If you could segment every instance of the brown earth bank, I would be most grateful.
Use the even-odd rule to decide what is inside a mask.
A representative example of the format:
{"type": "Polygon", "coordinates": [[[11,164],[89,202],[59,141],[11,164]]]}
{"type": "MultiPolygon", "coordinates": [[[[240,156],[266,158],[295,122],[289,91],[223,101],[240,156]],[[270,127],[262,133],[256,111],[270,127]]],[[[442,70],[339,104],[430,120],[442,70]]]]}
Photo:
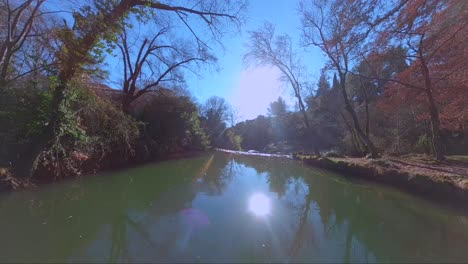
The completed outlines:
{"type": "Polygon", "coordinates": [[[338,172],[346,176],[368,180],[393,186],[408,192],[425,198],[430,200],[465,209],[468,209],[468,159],[460,156],[456,156],[448,157],[445,161],[437,162],[426,156],[411,155],[396,157],[384,157],[377,159],[342,157],[321,157],[298,154],[293,154],[293,159],[300,160],[305,164],[338,172]]]}
{"type": "Polygon", "coordinates": [[[173,152],[152,156],[143,156],[138,154],[133,156],[123,156],[118,154],[116,155],[111,154],[102,159],[97,159],[93,158],[85,159],[78,163],[77,167],[79,172],[71,171],[66,171],[60,175],[54,175],[55,169],[50,166],[39,166],[33,176],[33,181],[38,184],[46,184],[56,182],[67,179],[72,179],[83,176],[94,175],[101,172],[106,172],[127,169],[154,162],[157,162],[166,160],[188,158],[204,152],[200,150],[185,150],[183,151],[173,152]]]}
{"type": "Polygon", "coordinates": [[[5,191],[14,191],[28,189],[32,188],[36,186],[31,180],[25,179],[21,179],[14,177],[10,170],[7,168],[0,168],[0,192],[5,191]]]}
{"type": "Polygon", "coordinates": [[[26,178],[16,177],[10,168],[4,168],[0,167],[0,192],[7,191],[18,191],[35,188],[41,185],[64,181],[65,180],[75,179],[79,177],[86,177],[98,174],[97,173],[113,171],[131,168],[154,162],[158,162],[166,160],[181,159],[193,157],[199,155],[205,151],[192,151],[187,151],[170,153],[153,159],[137,160],[136,159],[108,158],[99,162],[93,161],[87,161],[80,164],[80,169],[86,172],[78,174],[70,173],[65,176],[59,177],[50,177],[51,171],[48,167],[39,167],[32,178],[26,178]]]}

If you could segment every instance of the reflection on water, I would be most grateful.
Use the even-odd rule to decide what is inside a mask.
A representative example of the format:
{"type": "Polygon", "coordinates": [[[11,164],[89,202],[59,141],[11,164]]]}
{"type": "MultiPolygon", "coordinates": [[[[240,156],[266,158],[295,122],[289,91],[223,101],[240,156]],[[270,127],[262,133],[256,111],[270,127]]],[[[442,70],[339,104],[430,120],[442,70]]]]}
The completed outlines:
{"type": "Polygon", "coordinates": [[[271,210],[270,199],[265,195],[261,193],[256,193],[249,197],[248,208],[251,212],[257,216],[263,217],[269,214],[270,214],[271,210]]]}
{"type": "Polygon", "coordinates": [[[294,161],[263,157],[239,156],[223,153],[212,153],[197,158],[164,162],[122,172],[53,185],[31,192],[4,194],[0,197],[0,262],[165,262],[169,261],[186,262],[419,262],[468,262],[468,217],[462,213],[440,208],[400,192],[385,188],[346,180],[342,177],[320,170],[304,167],[294,161]]]}

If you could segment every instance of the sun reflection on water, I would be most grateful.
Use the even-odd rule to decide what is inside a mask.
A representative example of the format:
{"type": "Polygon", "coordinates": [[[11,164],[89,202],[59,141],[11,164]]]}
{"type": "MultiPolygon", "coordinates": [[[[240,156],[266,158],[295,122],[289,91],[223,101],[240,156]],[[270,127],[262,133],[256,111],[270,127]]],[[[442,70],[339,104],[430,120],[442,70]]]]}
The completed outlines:
{"type": "Polygon", "coordinates": [[[250,197],[248,203],[248,208],[250,212],[257,216],[262,217],[269,215],[271,213],[271,209],[270,200],[267,196],[261,193],[256,193],[251,196],[250,197]]]}

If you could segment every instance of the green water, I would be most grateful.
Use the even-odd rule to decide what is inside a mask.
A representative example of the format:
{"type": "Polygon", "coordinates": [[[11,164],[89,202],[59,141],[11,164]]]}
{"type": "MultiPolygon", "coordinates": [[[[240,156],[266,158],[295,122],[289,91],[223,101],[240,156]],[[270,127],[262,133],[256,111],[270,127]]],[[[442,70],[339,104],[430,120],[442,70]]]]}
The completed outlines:
{"type": "Polygon", "coordinates": [[[441,208],[393,189],[348,180],[344,177],[301,165],[297,162],[284,159],[233,155],[224,153],[208,153],[195,158],[162,162],[124,171],[95,176],[43,187],[36,191],[0,194],[0,262],[238,262],[457,262],[468,262],[468,217],[462,213],[441,208]]]}

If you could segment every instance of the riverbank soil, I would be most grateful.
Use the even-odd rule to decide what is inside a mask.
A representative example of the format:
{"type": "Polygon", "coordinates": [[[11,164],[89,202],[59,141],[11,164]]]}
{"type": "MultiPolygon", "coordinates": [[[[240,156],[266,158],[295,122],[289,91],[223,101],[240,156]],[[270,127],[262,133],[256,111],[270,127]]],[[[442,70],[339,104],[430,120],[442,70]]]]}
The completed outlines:
{"type": "Polygon", "coordinates": [[[53,171],[46,167],[40,167],[36,172],[32,178],[23,178],[17,177],[12,173],[12,169],[5,167],[0,167],[0,192],[5,191],[16,191],[29,189],[44,184],[48,184],[74,178],[81,176],[85,176],[94,175],[99,172],[108,172],[131,168],[148,163],[168,160],[190,158],[201,154],[204,151],[193,151],[189,151],[169,153],[165,156],[156,158],[149,160],[137,161],[139,160],[119,160],[118,157],[109,157],[106,159],[98,161],[94,160],[86,160],[80,164],[80,168],[84,173],[79,175],[71,174],[67,175],[64,177],[49,177],[53,175],[53,171]]]}
{"type": "Polygon", "coordinates": [[[0,168],[0,191],[5,191],[22,190],[31,188],[36,186],[30,181],[28,180],[19,179],[13,176],[9,169],[5,168],[0,168]]]}
{"type": "Polygon", "coordinates": [[[449,157],[444,161],[436,161],[426,156],[412,155],[395,157],[389,156],[378,159],[343,157],[320,157],[301,155],[294,155],[293,158],[301,160],[306,164],[340,172],[348,176],[353,177],[361,178],[391,185],[405,190],[411,193],[442,202],[448,202],[459,207],[468,208],[468,157],[462,156],[457,156],[449,157]]]}

